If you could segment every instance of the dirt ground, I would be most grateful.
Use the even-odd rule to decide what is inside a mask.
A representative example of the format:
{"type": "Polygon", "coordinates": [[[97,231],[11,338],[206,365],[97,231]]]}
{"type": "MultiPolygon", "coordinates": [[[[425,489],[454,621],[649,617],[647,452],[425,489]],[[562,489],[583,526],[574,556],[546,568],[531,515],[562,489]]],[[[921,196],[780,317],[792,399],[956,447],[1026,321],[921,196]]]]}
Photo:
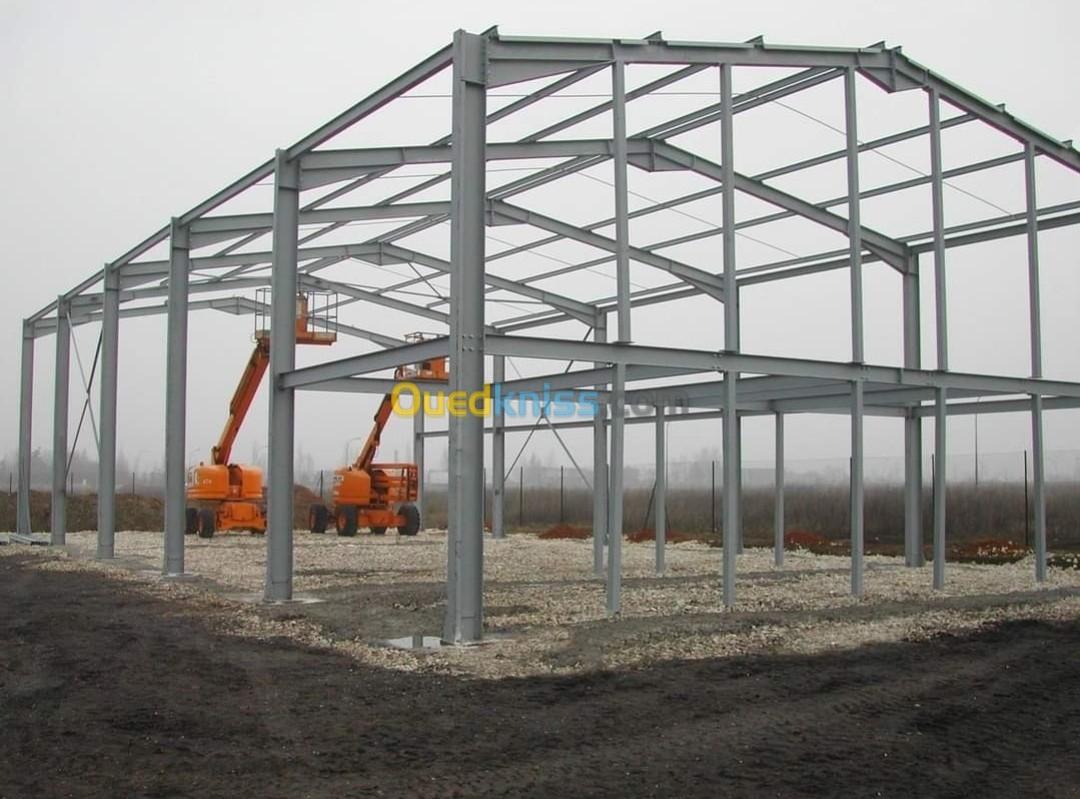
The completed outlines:
{"type": "Polygon", "coordinates": [[[761,570],[767,552],[743,555],[740,610],[724,613],[714,608],[715,554],[685,543],[671,548],[668,577],[649,575],[649,545],[627,545],[626,614],[613,622],[601,618],[599,584],[579,568],[589,542],[513,541],[489,547],[488,622],[492,644],[425,654],[371,645],[380,635],[436,632],[441,609],[438,561],[446,547],[435,533],[410,541],[297,537],[297,588],[326,602],[269,607],[245,601],[261,570],[259,540],[235,537],[189,546],[189,566],[205,575],[194,582],[163,582],[152,576],[161,537],[124,534],[115,563],[102,565],[78,557],[87,541],[74,536],[70,554],[13,546],[0,549],[0,797],[126,796],[277,797],[404,796],[1080,796],[1080,593],[1075,575],[1055,571],[1047,590],[1022,589],[1025,566],[950,567],[952,591],[931,597],[922,587],[926,571],[894,569],[888,559],[871,560],[866,601],[844,596],[846,574],[835,559],[791,556],[784,572],[761,570]]]}

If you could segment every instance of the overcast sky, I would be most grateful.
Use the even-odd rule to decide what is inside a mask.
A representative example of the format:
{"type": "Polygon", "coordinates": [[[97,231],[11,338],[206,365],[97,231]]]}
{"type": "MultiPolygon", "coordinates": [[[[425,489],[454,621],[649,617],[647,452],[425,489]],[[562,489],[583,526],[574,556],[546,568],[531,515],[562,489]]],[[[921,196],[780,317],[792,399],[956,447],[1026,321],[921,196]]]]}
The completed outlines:
{"type": "MultiPolygon", "coordinates": [[[[905,54],[1060,139],[1080,138],[1075,41],[1080,15],[1075,2],[754,2],[560,2],[527,3],[189,2],[175,4],[106,0],[91,3],[0,0],[0,101],[3,105],[0,228],[9,289],[1,293],[0,364],[10,387],[0,395],[0,453],[15,449],[17,426],[20,321],[166,223],[448,42],[457,27],[477,32],[497,24],[503,34],[639,37],[661,29],[667,38],[740,42],[761,33],[769,42],[843,46],[903,45],[905,54]]],[[[1023,242],[957,255],[949,290],[954,368],[1024,374],[1027,348],[1023,242]]],[[[842,273],[748,292],[743,311],[743,348],[749,351],[847,359],[847,276],[842,273]]],[[[164,435],[164,317],[121,323],[119,444],[140,469],[160,460],[164,435]]],[[[191,317],[189,449],[196,458],[213,444],[250,345],[251,320],[205,311],[191,317]]],[[[1080,380],[1078,308],[1080,235],[1072,233],[1044,237],[1046,376],[1080,380]]],[[[822,152],[843,145],[830,123],[843,124],[842,110],[824,93],[740,123],[765,164],[772,156],[822,152]]],[[[365,435],[376,398],[308,395],[301,399],[296,442],[322,466],[337,466],[347,439],[365,435]]],[[[682,311],[669,304],[635,313],[635,340],[715,350],[722,321],[705,300],[682,311]]],[[[899,358],[898,282],[882,268],[867,271],[867,360],[889,364],[899,358]]],[[[349,146],[432,140],[449,128],[448,108],[441,100],[416,101],[397,118],[348,141],[349,146]]],[[[847,457],[847,419],[812,416],[788,423],[789,457],[847,457]]],[[[969,182],[946,197],[954,219],[1022,209],[1021,185],[1012,173],[997,184],[969,182]]],[[[912,108],[926,109],[924,100],[884,95],[864,84],[859,93],[876,112],[859,129],[863,137],[919,124],[912,108]]],[[[34,445],[50,448],[53,337],[37,339],[34,445]]],[[[1029,426],[1023,414],[980,421],[980,449],[1014,451],[1028,446],[1029,426]]],[[[672,425],[670,458],[678,461],[719,446],[719,423],[672,425]]],[[[1080,449],[1076,411],[1047,414],[1047,437],[1051,449],[1080,449]]],[[[867,455],[899,455],[903,447],[898,421],[868,422],[867,455]]],[[[235,454],[247,460],[266,443],[265,396],[262,391],[235,454]]],[[[1016,149],[1000,137],[947,146],[946,164],[1016,149]]],[[[771,422],[746,422],[745,459],[771,458],[771,422]]],[[[758,250],[802,248],[794,231],[790,238],[740,242],[740,263],[766,260],[758,250]]],[[[668,216],[631,232],[635,243],[681,233],[689,221],[668,216]]],[[[865,175],[901,179],[926,158],[909,149],[903,167],[863,160],[865,175]]],[[[400,336],[402,323],[369,306],[349,321],[400,336]]],[[[641,426],[629,433],[628,462],[645,463],[652,457],[651,431],[641,426]]],[[[831,196],[836,175],[824,173],[788,187],[816,200],[831,196]]],[[[408,457],[409,424],[397,423],[385,435],[383,457],[408,457]]],[[[1077,176],[1047,175],[1050,202],[1080,198],[1077,176]]],[[[972,451],[972,419],[950,423],[953,451],[972,451]]],[[[549,435],[534,437],[537,454],[568,464],[549,435]]],[[[76,339],[85,359],[91,356],[99,328],[80,327],[76,339]]],[[[932,354],[932,294],[924,289],[925,353],[932,354]]],[[[567,437],[580,461],[592,461],[586,435],[567,437]]],[[[547,207],[588,203],[582,197],[538,196],[547,207]]],[[[914,211],[872,208],[884,226],[914,211]]],[[[593,275],[587,295],[612,293],[603,275],[593,275]]],[[[72,364],[72,417],[81,403],[79,377],[72,364]]],[[[488,246],[496,250],[514,231],[497,227],[488,246]]],[[[362,343],[341,342],[337,355],[366,350],[362,343]]],[[[916,229],[926,229],[929,209],[920,204],[916,229]]],[[[677,254],[701,264],[701,250],[677,254]]],[[[719,222],[718,204],[701,212],[719,222]]],[[[432,444],[429,466],[443,460],[432,444]]],[[[641,275],[644,285],[656,285],[656,275],[641,275]]],[[[302,363],[327,356],[301,354],[302,363]]]]}

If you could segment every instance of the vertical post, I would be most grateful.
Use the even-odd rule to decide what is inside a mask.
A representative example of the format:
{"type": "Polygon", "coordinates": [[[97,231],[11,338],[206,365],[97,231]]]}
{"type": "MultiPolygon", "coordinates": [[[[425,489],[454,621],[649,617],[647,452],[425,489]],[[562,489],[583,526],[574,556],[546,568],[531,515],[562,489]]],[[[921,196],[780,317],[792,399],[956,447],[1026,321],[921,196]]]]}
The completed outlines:
{"type": "Polygon", "coordinates": [[[627,182],[627,159],[625,89],[625,64],[617,59],[612,65],[613,160],[616,247],[617,317],[618,341],[625,343],[631,342],[631,322],[629,256],[629,216],[627,182]]]}
{"type": "MultiPolygon", "coordinates": [[[[627,182],[627,169],[625,67],[624,62],[616,60],[612,66],[613,159],[614,173],[617,303],[617,341],[628,344],[631,340],[630,274],[629,269],[629,216],[627,182]]],[[[611,398],[610,455],[607,533],[607,613],[614,616],[621,610],[621,552],[623,517],[623,480],[624,460],[625,388],[626,364],[615,364],[611,398]]]]}
{"type": "Polygon", "coordinates": [[[619,614],[621,607],[621,551],[623,520],[623,477],[624,457],[625,387],[626,365],[618,362],[613,369],[614,373],[611,395],[611,447],[608,528],[607,595],[607,611],[609,615],[619,614]]]}
{"type": "Polygon", "coordinates": [[[190,262],[188,230],[174,218],[171,222],[170,235],[170,256],[168,293],[165,464],[166,478],[164,555],[163,575],[182,575],[185,569],[186,496],[185,491],[187,347],[188,287],[190,262]]]}
{"type": "Polygon", "coordinates": [[[119,273],[106,264],[103,275],[103,303],[99,427],[100,433],[98,496],[98,531],[96,556],[101,559],[114,558],[115,530],[117,400],[119,313],[119,273]]]}
{"type": "Polygon", "coordinates": [[[736,521],[737,539],[736,550],[737,554],[742,554],[744,547],[743,520],[743,509],[741,501],[743,495],[742,488],[743,473],[742,444],[742,427],[743,419],[736,409],[736,467],[735,471],[736,511],[736,521]]]}
{"type": "Polygon", "coordinates": [[[564,479],[565,467],[561,465],[560,468],[559,495],[559,523],[565,523],[565,492],[564,479]]]}
{"type": "Polygon", "coordinates": [[[523,467],[519,467],[519,527],[524,527],[524,492],[523,471],[523,467]]]}
{"type": "Polygon", "coordinates": [[[1030,546],[1030,515],[1029,492],[1029,475],[1028,452],[1025,448],[1023,455],[1023,461],[1024,465],[1023,470],[1024,522],[1024,541],[1025,547],[1030,546]]]}
{"type": "Polygon", "coordinates": [[[784,414],[777,412],[774,417],[775,421],[775,454],[774,479],[775,483],[774,494],[774,565],[781,568],[784,563],[785,510],[784,505],[785,479],[784,468],[785,464],[784,443],[784,414]]]}
{"type": "MultiPolygon", "coordinates": [[[[909,567],[920,567],[924,564],[922,514],[922,418],[914,408],[908,408],[904,422],[905,450],[905,525],[904,530],[905,552],[905,564],[909,567]]],[[[921,323],[919,262],[916,254],[909,262],[907,273],[902,276],[902,288],[904,323],[903,329],[904,367],[916,369],[921,368],[921,323]]]]}
{"type": "Polygon", "coordinates": [[[851,524],[851,592],[854,597],[863,597],[864,547],[864,529],[863,525],[864,505],[863,483],[864,479],[863,444],[864,386],[861,380],[852,381],[852,441],[850,504],[851,524]]]}
{"type": "MultiPolygon", "coordinates": [[[[593,572],[598,576],[603,574],[605,565],[604,556],[606,541],[608,502],[608,489],[607,449],[608,443],[606,422],[608,410],[607,403],[598,403],[593,423],[593,519],[592,523],[593,545],[593,572]]],[[[606,328],[606,315],[598,312],[593,334],[594,342],[601,343],[607,341],[606,328]]],[[[595,386],[598,392],[606,391],[607,383],[595,386]]],[[[595,363],[595,368],[603,368],[607,364],[595,363]]]]}
{"type": "MultiPolygon", "coordinates": [[[[725,304],[724,311],[724,347],[727,352],[737,352],[739,347],[738,289],[736,280],[734,163],[732,69],[729,63],[719,65],[721,102],[722,230],[723,278],[725,304]]],[[[726,607],[732,607],[735,602],[736,551],[741,539],[738,484],[741,465],[739,458],[740,445],[737,412],[737,372],[726,369],[723,373],[723,559],[723,602],[726,607]]]]}
{"type": "MultiPolygon", "coordinates": [[[[451,249],[450,346],[451,389],[471,393],[483,390],[484,368],[484,301],[486,133],[486,83],[485,38],[459,30],[453,36],[452,106],[451,249]]],[[[484,417],[470,415],[450,417],[450,467],[455,476],[448,498],[449,516],[448,545],[448,598],[443,638],[455,644],[481,640],[483,628],[483,509],[479,502],[483,463],[484,417]]]]}
{"type": "MultiPolygon", "coordinates": [[[[1039,271],[1036,183],[1035,176],[1035,148],[1029,142],[1025,148],[1026,239],[1027,243],[1029,290],[1029,313],[1031,360],[1031,377],[1042,378],[1041,303],[1039,271]]],[[[1045,460],[1042,412],[1044,399],[1038,393],[1031,396],[1032,450],[1034,486],[1034,534],[1036,569],[1036,581],[1040,583],[1046,580],[1047,559],[1045,486],[1044,482],[1045,460]]]]}
{"type": "Polygon", "coordinates": [[[710,493],[711,499],[710,507],[711,519],[711,532],[715,535],[717,531],[716,504],[716,463],[715,459],[711,461],[711,489],[710,493]]]}
{"type": "MultiPolygon", "coordinates": [[[[505,476],[505,419],[501,407],[495,406],[492,412],[492,475],[492,537],[498,539],[505,537],[504,522],[505,476]]],[[[493,382],[498,385],[505,381],[505,356],[493,356],[493,382]]]]}
{"type": "Polygon", "coordinates": [[[657,405],[656,410],[655,455],[655,499],[654,522],[655,557],[655,570],[657,575],[661,575],[665,572],[666,523],[666,450],[665,409],[664,405],[657,405]]]}
{"type": "MultiPolygon", "coordinates": [[[[937,90],[930,89],[929,94],[932,205],[934,240],[936,332],[937,346],[937,370],[948,371],[948,350],[943,191],[940,113],[940,106],[937,90]]],[[[934,478],[934,516],[933,520],[934,570],[933,584],[935,589],[943,589],[945,581],[946,494],[946,470],[947,392],[943,386],[935,390],[935,458],[937,465],[934,478]]]]}
{"type": "Polygon", "coordinates": [[[34,336],[32,323],[24,320],[22,335],[18,462],[17,533],[28,536],[31,532],[30,505],[31,468],[32,456],[32,414],[33,392],[34,350],[34,336]]]}
{"type": "Polygon", "coordinates": [[[299,161],[289,159],[284,149],[276,152],[272,242],[269,421],[268,474],[268,515],[266,572],[264,595],[266,601],[289,601],[293,592],[293,513],[295,393],[291,390],[281,388],[279,382],[282,375],[294,369],[298,296],[298,283],[299,161]]]}
{"type": "Polygon", "coordinates": [[[425,446],[426,440],[424,436],[425,422],[423,401],[419,399],[420,407],[413,417],[413,441],[412,458],[417,468],[417,494],[416,505],[418,509],[422,528],[426,527],[426,510],[425,506],[426,484],[425,459],[425,446]]]}
{"type": "Polygon", "coordinates": [[[70,359],[70,333],[66,301],[62,296],[57,299],[56,317],[55,390],[54,397],[52,485],[50,543],[58,546],[66,543],[67,461],[70,359]]]}
{"type": "MultiPolygon", "coordinates": [[[[845,72],[846,166],[847,170],[849,259],[852,362],[864,363],[863,316],[862,248],[859,191],[859,144],[857,134],[856,77],[855,68],[849,67],[845,72]]],[[[863,478],[864,454],[864,394],[862,381],[852,381],[851,432],[850,532],[851,536],[851,591],[854,596],[863,596],[864,483],[863,478]]]]}

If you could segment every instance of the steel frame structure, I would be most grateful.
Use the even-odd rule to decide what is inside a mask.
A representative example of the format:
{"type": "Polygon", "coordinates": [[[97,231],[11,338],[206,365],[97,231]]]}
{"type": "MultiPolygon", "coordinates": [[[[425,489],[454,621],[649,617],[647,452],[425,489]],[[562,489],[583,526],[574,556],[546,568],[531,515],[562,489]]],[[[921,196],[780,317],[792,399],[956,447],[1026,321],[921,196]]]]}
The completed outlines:
{"type": "MultiPolygon", "coordinates": [[[[921,566],[922,422],[934,417],[936,462],[945,463],[947,416],[976,412],[1028,412],[1031,417],[1034,456],[1036,581],[1046,578],[1046,543],[1042,418],[1045,409],[1080,407],[1080,382],[1045,379],[1042,372],[1038,233],[1080,223],[1080,201],[1041,208],[1037,202],[1035,159],[1048,159],[1080,173],[1080,153],[882,44],[854,49],[667,41],[658,33],[639,40],[521,38],[456,31],[453,42],[136,245],[23,322],[17,530],[28,535],[34,340],[56,334],[53,452],[67,453],[69,338],[73,324],[101,323],[99,517],[97,555],[114,555],[117,357],[120,318],[167,313],[166,507],[163,574],[184,573],[184,473],[188,312],[204,309],[240,314],[268,310],[272,321],[266,600],[292,598],[294,404],[296,390],[384,392],[391,381],[374,373],[433,356],[450,356],[451,390],[482,391],[486,358],[506,390],[596,390],[605,411],[592,420],[547,423],[594,430],[594,570],[606,576],[607,611],[620,611],[621,531],[625,425],[654,422],[658,476],[664,474],[664,421],[720,418],[723,444],[723,603],[734,606],[740,532],[740,416],[770,415],[776,422],[776,564],[783,564],[783,435],[785,414],[810,412],[847,413],[851,421],[851,592],[863,594],[863,418],[870,414],[904,419],[906,563],[921,566]],[[1031,363],[1028,378],[950,371],[945,272],[950,249],[1007,237],[1024,237],[1027,245],[1031,363]],[[742,287],[833,270],[848,270],[850,282],[851,359],[828,361],[755,355],[741,350],[738,296],[742,287]],[[834,80],[843,83],[846,146],[754,176],[739,171],[733,122],[736,115],[834,80]],[[301,369],[295,366],[295,293],[305,287],[336,291],[349,302],[391,309],[445,329],[446,336],[418,343],[339,322],[339,332],[367,340],[378,350],[301,369]],[[451,74],[451,133],[426,146],[333,149],[333,138],[446,70],[451,74]],[[710,296],[723,310],[723,348],[718,351],[656,347],[632,343],[633,309],[692,296],[710,296]],[[1022,163],[1025,213],[945,226],[943,186],[947,178],[1022,163]],[[903,364],[895,367],[864,362],[862,280],[866,263],[888,263],[903,285],[903,364]],[[848,247],[740,269],[735,244],[740,230],[798,217],[846,236],[848,247]],[[574,224],[527,207],[528,191],[608,162],[613,170],[612,212],[590,224],[574,224]],[[885,92],[923,92],[928,102],[926,124],[870,141],[859,140],[856,82],[867,79],[885,92]],[[610,76],[610,97],[513,141],[488,140],[489,126],[606,71],[610,76]],[[635,133],[627,133],[627,106],[706,70],[718,74],[719,101],[635,133]],[[895,238],[861,223],[860,201],[924,184],[931,188],[933,226],[915,235],[895,238]],[[630,221],[712,196],[723,199],[720,226],[643,246],[630,244],[630,221]],[[911,139],[928,143],[931,174],[869,189],[860,182],[858,155],[911,139]],[[1013,154],[946,170],[942,164],[941,131],[961,125],[986,125],[1017,145],[1013,154]],[[488,271],[492,262],[568,240],[599,251],[600,256],[515,280],[488,271]],[[630,211],[627,176],[630,166],[646,172],[681,171],[698,175],[710,188],[630,211]],[[833,161],[846,165],[847,193],[824,202],[809,202],[769,181],[833,161]],[[410,264],[416,276],[377,292],[321,277],[318,272],[346,260],[369,264],[410,264]],[[582,298],[540,287],[547,280],[614,262],[615,295],[582,298]],[[415,163],[431,165],[437,174],[375,202],[347,207],[333,202],[415,163]],[[933,263],[936,363],[923,368],[919,296],[924,255],[933,263]],[[720,163],[671,143],[672,137],[719,122],[720,163]],[[226,202],[272,179],[273,208],[254,214],[214,213],[226,202]],[[387,232],[347,243],[321,244],[314,240],[358,221],[397,220],[387,232]],[[505,382],[507,357],[570,362],[565,371],[505,382]],[[542,237],[488,254],[485,228],[498,225],[528,226],[542,237]],[[484,309],[498,292],[541,304],[543,309],[488,323],[484,309]],[[678,244],[720,238],[713,264],[688,263],[660,252],[678,244]],[[544,159],[524,176],[487,190],[489,162],[544,159]],[[786,75],[735,95],[732,72],[753,67],[784,68],[786,75]],[[449,257],[428,253],[409,239],[449,221],[449,257]],[[520,333],[565,321],[583,325],[592,340],[576,341],[520,333]],[[558,134],[597,117],[611,118],[611,137],[567,140],[558,134]],[[671,275],[665,284],[632,291],[631,264],[671,275]],[[528,82],[528,92],[488,112],[488,90],[528,82]],[[408,290],[448,274],[450,292],[419,303],[408,290]],[[670,70],[628,91],[626,68],[643,64],[670,70]],[[776,207],[770,214],[739,219],[735,205],[742,194],[776,207]],[[272,308],[225,293],[268,284],[272,290],[272,308]],[[655,406],[653,418],[626,416],[629,402],[655,406]],[[450,200],[413,199],[450,181],[450,200]],[[168,250],[163,260],[146,257],[159,244],[168,250]],[[959,113],[942,120],[943,104],[959,113]]],[[[523,428],[498,417],[487,431],[482,417],[450,417],[448,431],[427,431],[419,414],[413,431],[417,461],[428,438],[448,435],[450,469],[446,641],[476,642],[483,632],[483,445],[488,431],[493,445],[494,537],[503,535],[505,437],[523,428]]],[[[933,585],[945,586],[946,470],[938,468],[933,483],[933,585]]],[[[61,545],[65,535],[65,460],[54,459],[51,542],[61,545]]],[[[662,531],[665,481],[656,484],[657,530],[662,531]]],[[[663,535],[657,534],[656,571],[663,572],[663,535]]]]}

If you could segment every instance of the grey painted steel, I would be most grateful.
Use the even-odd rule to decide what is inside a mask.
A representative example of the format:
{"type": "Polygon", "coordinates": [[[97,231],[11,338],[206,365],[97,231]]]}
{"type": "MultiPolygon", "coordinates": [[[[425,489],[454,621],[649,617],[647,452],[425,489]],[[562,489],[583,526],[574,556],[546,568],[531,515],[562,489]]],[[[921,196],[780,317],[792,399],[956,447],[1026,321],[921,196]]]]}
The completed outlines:
{"type": "MultiPolygon", "coordinates": [[[[847,146],[848,224],[850,270],[851,338],[853,363],[864,362],[863,319],[862,234],[860,209],[859,154],[856,106],[856,75],[853,67],[845,71],[845,127],[847,146]]],[[[850,519],[851,553],[851,591],[853,596],[863,596],[864,566],[864,388],[862,380],[856,380],[851,383],[852,403],[851,414],[850,519]]]]}
{"type": "MultiPolygon", "coordinates": [[[[932,181],[931,185],[935,290],[936,340],[937,368],[941,371],[948,370],[948,345],[944,211],[940,109],[940,102],[937,90],[932,88],[928,92],[931,168],[932,181]]],[[[935,470],[933,490],[933,585],[935,589],[944,589],[945,579],[946,512],[947,432],[946,389],[940,386],[935,393],[935,470]]]]}
{"type": "Polygon", "coordinates": [[[946,515],[947,427],[947,415],[945,409],[947,397],[945,389],[938,389],[936,393],[935,408],[935,463],[933,493],[933,585],[935,589],[943,589],[945,582],[946,515]]]}
{"type": "MultiPolygon", "coordinates": [[[[608,510],[608,492],[609,480],[608,469],[607,404],[601,404],[592,423],[593,437],[593,509],[592,524],[593,546],[593,570],[598,577],[604,573],[608,510]]],[[[595,342],[603,344],[606,340],[606,315],[598,314],[594,324],[593,337],[595,342]]],[[[595,385],[595,391],[607,391],[607,382],[595,385]]],[[[594,371],[606,367],[602,362],[595,362],[594,371]]]]}
{"type": "Polygon", "coordinates": [[[66,543],[67,468],[70,359],[70,330],[67,315],[67,301],[61,297],[57,300],[57,328],[56,333],[53,441],[50,545],[62,545],[66,543]]]}
{"type": "Polygon", "coordinates": [[[851,590],[853,596],[859,597],[863,596],[864,562],[864,463],[863,459],[864,441],[864,386],[862,381],[853,381],[851,385],[852,393],[851,420],[851,455],[850,480],[851,590]]]}
{"type": "Polygon", "coordinates": [[[785,509],[784,504],[785,485],[784,422],[784,415],[777,412],[774,416],[775,427],[774,442],[775,446],[774,473],[774,565],[781,568],[784,564],[785,509]]]}
{"type": "Polygon", "coordinates": [[[98,527],[96,556],[101,559],[114,558],[115,531],[116,457],[118,360],[119,314],[119,274],[117,270],[107,265],[104,270],[104,296],[103,300],[99,427],[98,527]]]}
{"type": "Polygon", "coordinates": [[[608,503],[606,609],[609,616],[617,615],[621,610],[621,566],[625,441],[625,406],[622,400],[625,386],[626,366],[618,363],[613,374],[610,437],[610,455],[608,503]]]}
{"type": "MultiPolygon", "coordinates": [[[[904,428],[904,465],[905,473],[904,496],[905,500],[904,521],[905,563],[910,567],[919,567],[924,565],[922,511],[922,420],[913,409],[905,413],[904,428]]],[[[903,344],[903,357],[905,368],[919,368],[921,364],[921,314],[919,262],[917,256],[913,256],[911,265],[902,280],[903,344]]]]}
{"type": "Polygon", "coordinates": [[[666,496],[667,490],[666,467],[667,463],[666,444],[665,409],[663,405],[658,405],[656,409],[655,450],[655,487],[654,508],[655,570],[658,575],[664,575],[665,569],[666,529],[666,496]]]}
{"type": "MultiPolygon", "coordinates": [[[[731,63],[720,63],[719,68],[721,103],[721,168],[720,177],[722,185],[722,259],[725,296],[729,299],[724,308],[724,340],[725,354],[738,352],[740,345],[740,328],[736,266],[735,229],[735,187],[732,80],[731,63]]],[[[740,422],[738,417],[736,395],[738,371],[726,370],[723,374],[723,511],[722,516],[723,538],[723,557],[722,588],[724,605],[731,608],[735,602],[736,556],[742,545],[740,500],[741,496],[740,422]]]]}
{"type": "Polygon", "coordinates": [[[1033,395],[1031,417],[1032,428],[1033,474],[1034,487],[1033,502],[1034,522],[1033,526],[1035,559],[1035,580],[1040,583],[1046,581],[1047,573],[1046,506],[1045,483],[1043,417],[1042,419],[1043,401],[1041,395],[1033,395]]]}
{"type": "Polygon", "coordinates": [[[18,463],[17,530],[18,534],[27,536],[31,534],[30,501],[31,479],[33,383],[34,361],[34,336],[31,322],[24,320],[21,350],[20,381],[20,397],[18,463]]]}
{"type": "Polygon", "coordinates": [[[167,325],[165,443],[165,523],[163,565],[163,575],[182,575],[185,570],[186,495],[185,488],[186,424],[188,295],[190,260],[187,230],[173,218],[170,228],[170,265],[167,325]]]}
{"type": "Polygon", "coordinates": [[[421,406],[421,410],[414,415],[413,420],[414,428],[413,437],[412,458],[417,467],[418,480],[416,505],[420,514],[422,528],[426,529],[427,523],[425,502],[426,486],[425,455],[425,445],[426,441],[424,433],[425,423],[425,415],[421,406]]]}
{"type": "Polygon", "coordinates": [[[723,478],[722,523],[723,539],[722,594],[725,607],[732,608],[736,600],[736,573],[738,538],[738,490],[736,473],[739,468],[738,457],[738,424],[736,408],[737,378],[735,372],[726,372],[724,376],[723,437],[723,478]]]}
{"type": "Polygon", "coordinates": [[[273,252],[271,304],[269,420],[268,451],[269,483],[267,502],[267,548],[264,598],[268,601],[285,601],[293,599],[293,532],[294,436],[295,393],[282,384],[282,376],[295,368],[295,353],[298,279],[297,266],[299,200],[299,169],[297,160],[289,160],[285,151],[279,150],[275,157],[273,252]]]}
{"type": "MultiPolygon", "coordinates": [[[[451,183],[451,261],[454,266],[451,276],[450,388],[471,394],[484,389],[484,314],[486,82],[484,38],[459,31],[454,34],[452,91],[453,159],[451,183]]],[[[483,418],[471,415],[450,417],[450,467],[454,475],[449,494],[447,606],[443,638],[454,643],[479,642],[483,633],[483,506],[480,500],[483,483],[483,418]]]]}
{"type": "MultiPolygon", "coordinates": [[[[492,416],[492,512],[491,527],[492,537],[497,539],[505,537],[504,518],[505,484],[505,417],[498,408],[494,408],[492,416]]],[[[505,356],[494,356],[492,383],[499,385],[505,383],[505,356]]]]}
{"type": "MultiPolygon", "coordinates": [[[[1029,142],[1025,148],[1025,191],[1027,222],[1026,234],[1029,288],[1029,318],[1031,357],[1031,376],[1037,378],[1041,377],[1043,365],[1042,352],[1041,305],[1036,193],[1035,156],[1034,148],[1029,142]]],[[[1034,494],[1034,542],[1036,566],[1036,581],[1040,583],[1046,580],[1047,562],[1045,474],[1045,458],[1042,411],[1043,397],[1035,393],[1031,398],[1031,412],[1034,494]]]]}
{"type": "Polygon", "coordinates": [[[627,176],[626,108],[625,85],[625,64],[619,60],[612,63],[612,99],[614,162],[614,196],[616,243],[617,320],[618,342],[632,341],[630,309],[629,234],[629,216],[627,176]]]}

